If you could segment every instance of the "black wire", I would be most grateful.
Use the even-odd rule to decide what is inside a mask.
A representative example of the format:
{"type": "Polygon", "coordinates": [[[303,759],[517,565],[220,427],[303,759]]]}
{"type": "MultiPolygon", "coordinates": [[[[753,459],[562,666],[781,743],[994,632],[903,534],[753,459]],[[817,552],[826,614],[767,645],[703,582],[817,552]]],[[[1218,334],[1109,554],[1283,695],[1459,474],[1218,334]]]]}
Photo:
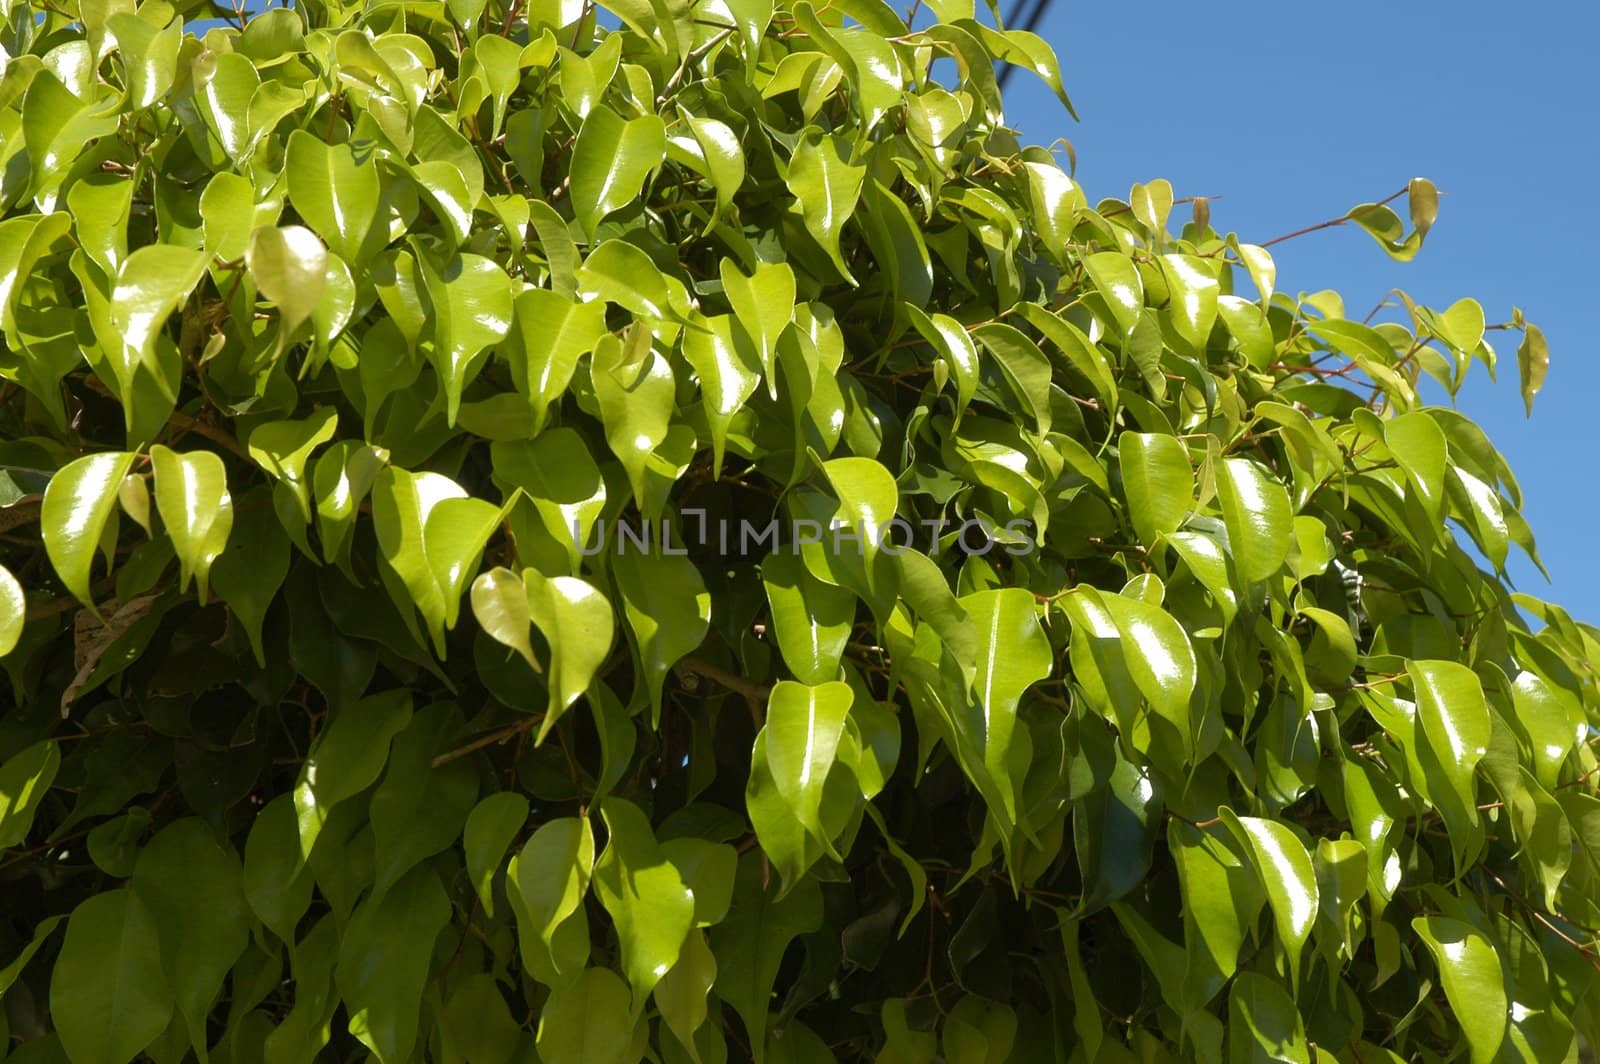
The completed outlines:
{"type": "MultiPolygon", "coordinates": [[[[1024,20],[1023,12],[1030,0],[1017,0],[1007,27],[1016,28],[1032,32],[1038,26],[1050,4],[1050,0],[1032,0],[1032,7],[1024,20]]],[[[1016,68],[1011,64],[1001,64],[997,77],[997,86],[1003,90],[1009,78],[1016,68]]]]}

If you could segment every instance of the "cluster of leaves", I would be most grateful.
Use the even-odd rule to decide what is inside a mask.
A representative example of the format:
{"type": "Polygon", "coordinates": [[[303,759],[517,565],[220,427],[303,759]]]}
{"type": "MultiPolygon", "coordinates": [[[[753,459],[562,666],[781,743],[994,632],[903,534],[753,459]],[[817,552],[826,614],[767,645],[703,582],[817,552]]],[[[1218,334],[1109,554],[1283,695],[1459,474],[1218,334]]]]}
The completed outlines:
{"type": "MultiPolygon", "coordinates": [[[[17,1062],[404,1060],[576,1062],[877,1059],[883,1061],[1254,1059],[1562,1059],[1599,1032],[1600,814],[1593,735],[1599,633],[1507,584],[1507,550],[1534,551],[1511,470],[1468,418],[1418,399],[1423,373],[1453,393],[1496,329],[1520,331],[1522,389],[1531,402],[1546,368],[1543,338],[1520,318],[1492,326],[1473,300],[1364,324],[1333,293],[1279,294],[1269,251],[1213,229],[1203,200],[1174,236],[1166,181],[1093,204],[1048,150],[1021,147],[1004,123],[994,64],[1022,65],[1061,90],[1055,58],[1039,38],[975,18],[971,0],[938,0],[910,24],[879,0],[608,0],[606,11],[547,0],[310,0],[197,32],[170,0],[8,2],[0,108],[0,698],[0,1057],[17,1062]],[[772,521],[851,537],[747,538],[772,521]],[[917,530],[913,544],[879,534],[889,514],[917,530]]],[[[1414,255],[1435,215],[1432,185],[1406,187],[1409,225],[1384,202],[1345,215],[1399,259],[1414,255]]]]}

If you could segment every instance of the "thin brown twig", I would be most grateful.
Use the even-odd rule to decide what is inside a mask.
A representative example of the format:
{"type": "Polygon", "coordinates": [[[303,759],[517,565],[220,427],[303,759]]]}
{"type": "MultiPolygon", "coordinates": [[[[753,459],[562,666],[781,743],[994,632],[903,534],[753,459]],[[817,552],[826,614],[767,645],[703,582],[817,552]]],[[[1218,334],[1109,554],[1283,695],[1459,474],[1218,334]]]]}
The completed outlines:
{"type": "Polygon", "coordinates": [[[712,680],[733,691],[755,702],[765,703],[770,694],[770,688],[752,682],[727,670],[691,655],[681,660],[682,666],[697,674],[712,680]]]}
{"type": "Polygon", "coordinates": [[[544,714],[537,714],[479,737],[458,748],[437,756],[432,760],[431,765],[436,768],[459,759],[488,746],[503,742],[527,731],[538,725],[544,718],[544,714]]]}
{"type": "MultiPolygon", "coordinates": [[[[1337,218],[1326,220],[1265,241],[1258,246],[1265,248],[1301,236],[1314,232],[1347,224],[1351,219],[1348,213],[1337,218]]],[[[1383,206],[1406,194],[1409,188],[1409,184],[1380,202],[1376,206],[1383,206]]]]}

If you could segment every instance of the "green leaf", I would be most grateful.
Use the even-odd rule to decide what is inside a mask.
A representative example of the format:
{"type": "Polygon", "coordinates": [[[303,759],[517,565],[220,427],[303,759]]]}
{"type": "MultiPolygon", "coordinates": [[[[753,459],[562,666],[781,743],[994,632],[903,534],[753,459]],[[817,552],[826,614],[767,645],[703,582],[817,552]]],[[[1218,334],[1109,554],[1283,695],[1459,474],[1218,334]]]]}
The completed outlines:
{"type": "Polygon", "coordinates": [[[854,279],[840,251],[840,236],[858,203],[867,168],[845,161],[848,150],[839,138],[814,132],[803,137],[796,146],[789,165],[787,186],[797,202],[804,225],[828,255],[842,278],[853,284],[854,279]]]}
{"type": "Polygon", "coordinates": [[[979,365],[977,351],[969,334],[954,318],[943,314],[928,314],[911,304],[901,304],[907,316],[918,332],[936,351],[956,385],[957,395],[954,413],[957,425],[969,406],[976,392],[979,378],[979,365]]]}
{"type": "Polygon", "coordinates": [[[1134,699],[1142,695],[1158,715],[1143,726],[1153,730],[1159,721],[1172,726],[1157,739],[1180,757],[1187,758],[1191,750],[1193,729],[1189,706],[1199,674],[1194,648],[1182,626],[1161,608],[1127,596],[1102,593],[1084,584],[1058,601],[1073,623],[1072,663],[1081,681],[1095,681],[1099,687],[1090,691],[1091,701],[1115,715],[1120,729],[1127,735],[1137,734],[1139,727],[1134,714],[1134,699]]]}
{"type": "Polygon", "coordinates": [[[595,864],[595,838],[587,819],[564,817],[541,825],[506,868],[506,894],[517,917],[517,931],[523,962],[539,981],[555,986],[565,986],[575,978],[589,958],[589,928],[582,905],[595,864]]]}
{"type": "Polygon", "coordinates": [[[660,166],[666,154],[666,131],[662,119],[650,113],[630,120],[601,105],[590,111],[579,130],[572,152],[570,172],[572,202],[577,221],[586,235],[593,238],[600,223],[608,215],[635,200],[649,175],[660,166]]]}
{"type": "Polygon", "coordinates": [[[1508,1011],[1507,990],[1499,956],[1491,940],[1470,924],[1446,916],[1434,915],[1413,919],[1412,929],[1432,953],[1438,966],[1445,994],[1469,1048],[1472,1061],[1478,1064],[1496,1059],[1505,1037],[1508,1011]]]}
{"type": "Polygon", "coordinates": [[[317,838],[336,805],[360,793],[377,780],[387,760],[390,740],[407,725],[413,713],[409,691],[397,690],[372,695],[337,710],[308,753],[293,793],[302,855],[309,857],[317,838]]]}
{"type": "Polygon", "coordinates": [[[313,887],[312,877],[302,854],[295,803],[292,794],[280,794],[266,805],[256,816],[245,845],[242,881],[244,894],[252,911],[271,932],[284,942],[293,944],[295,927],[310,906],[313,887]]]}
{"type": "Polygon", "coordinates": [[[771,612],[774,633],[785,662],[801,684],[819,685],[837,679],[841,659],[853,625],[856,611],[856,599],[853,593],[839,586],[825,583],[810,572],[799,553],[779,553],[768,556],[761,564],[762,581],[771,612]]]}
{"type": "Polygon", "coordinates": [[[849,685],[837,680],[811,686],[784,680],[774,687],[768,699],[765,752],[767,763],[780,795],[790,804],[802,825],[829,850],[833,847],[821,819],[824,783],[838,756],[839,744],[854,695],[849,685]]]}
{"type": "Polygon", "coordinates": [[[360,157],[351,143],[332,145],[323,143],[303,130],[297,130],[287,139],[284,169],[289,199],[298,215],[324,240],[330,250],[348,264],[362,264],[376,252],[383,233],[376,227],[383,196],[377,167],[371,157],[360,157]]]}
{"type": "Polygon", "coordinates": [[[252,460],[284,485],[297,505],[304,522],[311,521],[310,484],[306,476],[305,465],[315,449],[332,438],[337,428],[338,411],[331,407],[327,407],[301,420],[284,420],[263,422],[253,428],[246,440],[246,449],[252,460]]]}
{"type": "Polygon", "coordinates": [[[0,850],[7,850],[22,843],[27,838],[40,804],[53,783],[61,761],[59,747],[55,742],[46,740],[35,743],[12,755],[0,765],[0,850]]]}
{"type": "Polygon", "coordinates": [[[1424,412],[1418,411],[1402,415],[1384,423],[1384,439],[1426,513],[1436,522],[1441,521],[1445,495],[1445,484],[1448,461],[1446,437],[1436,421],[1424,412]]]}
{"type": "Polygon", "coordinates": [[[657,984],[653,992],[655,1001],[663,1021],[680,1043],[690,1048],[692,1057],[698,1058],[694,1034],[706,1022],[710,992],[716,978],[717,964],[703,931],[696,929],[690,931],[678,960],[657,984]]]}
{"type": "Polygon", "coordinates": [[[248,913],[238,858],[218,840],[212,829],[198,818],[185,818],[163,829],[141,851],[133,871],[132,892],[147,908],[156,930],[167,979],[190,1041],[203,1062],[209,1042],[205,1020],[227,976],[247,946],[249,930],[248,913]]]}
{"type": "Polygon", "coordinates": [[[967,995],[958,1000],[944,1020],[942,1038],[945,1060],[998,1064],[1011,1059],[1018,1026],[1016,1013],[1009,1005],[985,999],[975,995],[967,995]]]}
{"type": "Polygon", "coordinates": [[[608,239],[593,250],[576,271],[575,279],[580,297],[596,297],[616,304],[636,315],[663,321],[673,316],[667,278],[643,250],[620,239],[608,239]]]}
{"type": "Polygon", "coordinates": [[[120,889],[91,896],[72,912],[60,954],[55,961],[50,981],[50,1012],[63,1047],[71,1061],[87,1064],[118,1064],[132,1059],[166,1028],[174,1008],[174,998],[163,971],[160,940],[154,918],[134,890],[120,889]]]}
{"type": "Polygon", "coordinates": [[[369,898],[358,908],[343,935],[334,979],[349,1014],[349,1031],[385,1064],[399,1064],[412,1058],[422,1000],[434,951],[434,942],[451,917],[450,901],[432,869],[422,865],[408,874],[387,893],[369,898]]]}
{"type": "Polygon", "coordinates": [[[392,597],[409,621],[409,611],[413,606],[422,616],[438,656],[444,657],[444,631],[456,624],[460,602],[488,540],[503,518],[502,510],[485,501],[466,497],[462,488],[449,479],[434,473],[414,474],[388,466],[379,472],[372,489],[373,515],[384,566],[383,573],[392,597]]]}
{"type": "Polygon", "coordinates": [[[733,207],[733,198],[744,184],[746,176],[746,160],[737,136],[731,127],[716,118],[699,117],[685,113],[684,118],[704,162],[704,171],[715,192],[716,206],[708,226],[728,216],[733,207]]]}
{"type": "Polygon", "coordinates": [[[549,705],[537,735],[541,743],[562,713],[588,689],[590,682],[609,655],[614,637],[614,615],[610,602],[595,587],[576,577],[547,578],[531,568],[522,572],[529,615],[551,648],[548,670],[549,705]]]}
{"type": "MultiPolygon", "coordinates": [[[[609,446],[626,469],[636,502],[644,509],[647,496],[647,473],[654,451],[667,439],[675,406],[675,381],[668,361],[647,347],[631,362],[626,348],[611,334],[602,338],[591,360],[592,379],[609,446]]],[[[642,339],[647,345],[650,333],[637,324],[630,340],[642,339]]]]}
{"type": "Polygon", "coordinates": [[[118,11],[110,16],[106,24],[116,40],[127,77],[127,103],[133,109],[149,108],[171,89],[176,75],[180,47],[183,37],[182,25],[176,19],[163,28],[142,16],[118,11]]]}
{"type": "Polygon", "coordinates": [[[201,603],[206,602],[210,569],[224,550],[233,524],[232,502],[226,486],[226,470],[220,458],[214,452],[200,451],[179,454],[156,444],[150,451],[151,463],[155,476],[155,498],[157,507],[180,564],[180,587],[186,588],[192,576],[197,582],[201,603]]]}
{"type": "Polygon", "coordinates": [[[869,587],[873,582],[876,559],[898,505],[898,490],[894,478],[882,464],[869,458],[847,457],[823,462],[822,468],[839,501],[839,515],[856,536],[869,587]]]}
{"type": "Polygon", "coordinates": [[[1293,1062],[1297,1064],[1310,1064],[1312,1058],[1302,1020],[1293,998],[1277,983],[1252,971],[1238,975],[1230,992],[1228,1036],[1230,1064],[1256,1064],[1260,1062],[1293,1062]]]}
{"type": "Polygon", "coordinates": [[[0,969],[0,997],[4,996],[14,984],[33,957],[45,944],[65,918],[58,915],[41,920],[35,927],[33,937],[10,962],[0,969]]]}
{"type": "Polygon", "coordinates": [[[266,667],[266,656],[263,633],[266,616],[289,571],[290,558],[289,541],[280,524],[274,520],[249,520],[236,522],[229,536],[227,544],[211,570],[211,585],[242,623],[258,665],[266,667]]]}
{"type": "Polygon", "coordinates": [[[417,247],[417,256],[434,325],[433,361],[445,388],[447,425],[454,426],[460,405],[462,390],[481,367],[480,357],[507,335],[512,325],[513,309],[510,280],[504,270],[492,260],[475,254],[457,254],[438,262],[417,247]]]}
{"type": "Polygon", "coordinates": [[[540,826],[507,868],[507,893],[516,916],[522,960],[536,978],[552,986],[566,985],[576,977],[589,957],[589,933],[583,907],[594,867],[595,841],[587,818],[555,818],[540,826]]]}
{"type": "Polygon", "coordinates": [[[606,969],[590,968],[584,970],[572,984],[555,990],[540,1014],[536,1043],[540,1059],[551,1064],[625,1064],[642,1059],[644,1039],[648,1032],[641,1017],[628,1022],[618,1022],[629,1010],[629,989],[618,976],[606,969]]]}
{"type": "MultiPolygon", "coordinates": [[[[759,855],[749,854],[740,860],[733,902],[728,918],[711,931],[712,952],[719,962],[715,986],[718,996],[733,1007],[739,1015],[752,1046],[763,1046],[774,983],[791,940],[819,928],[823,919],[822,894],[815,880],[803,876],[781,900],[768,885],[759,855]]],[[[758,1064],[765,1059],[764,1048],[752,1052],[758,1064]]]]}
{"type": "Polygon", "coordinates": [[[630,802],[611,796],[601,809],[610,838],[594,869],[595,894],[614,921],[620,945],[622,968],[633,990],[633,1015],[637,1018],[656,984],[677,962],[693,923],[695,898],[672,863],[665,857],[643,812],[630,802]]]}
{"type": "MultiPolygon", "coordinates": [[[[1405,666],[1415,688],[1422,734],[1451,790],[1457,807],[1465,812],[1471,823],[1477,824],[1476,768],[1488,752],[1492,725],[1482,686],[1474,672],[1465,666],[1450,661],[1408,661],[1405,666]]],[[[1452,840],[1458,864],[1462,863],[1467,847],[1453,835],[1452,840]]],[[[1436,804],[1443,801],[1442,796],[1433,796],[1436,804]]]]}
{"type": "Polygon", "coordinates": [[[1095,288],[1104,299],[1120,335],[1129,335],[1138,323],[1144,309],[1144,291],[1143,284],[1132,260],[1122,252],[1096,252],[1084,258],[1083,264],[1095,288]]]}
{"type": "Polygon", "coordinates": [[[566,391],[581,356],[592,351],[606,331],[605,304],[600,301],[580,303],[563,294],[543,289],[530,289],[515,297],[511,326],[505,341],[516,386],[527,398],[534,418],[533,432],[536,436],[543,428],[549,409],[566,391]]]}
{"type": "Polygon", "coordinates": [[[1221,981],[1234,976],[1248,929],[1252,927],[1265,899],[1250,872],[1217,836],[1171,820],[1168,829],[1168,843],[1176,863],[1185,900],[1185,939],[1188,956],[1187,986],[1196,999],[1209,998],[1221,981]]]}
{"type": "Polygon", "coordinates": [[[51,477],[41,505],[40,524],[43,541],[51,562],[62,582],[82,603],[94,609],[90,580],[91,566],[117,504],[118,489],[131,468],[136,456],[132,453],[104,452],[79,458],[61,469],[51,477]]]}
{"type": "Polygon", "coordinates": [[[973,693],[981,716],[973,722],[971,738],[1005,805],[1004,813],[1011,822],[1016,822],[1015,794],[1020,780],[1013,779],[1011,752],[1020,701],[1027,688],[1051,674],[1054,655],[1038,619],[1038,612],[1031,593],[1017,587],[976,592],[962,597],[958,602],[970,617],[977,636],[976,668],[973,679],[973,693]]]}
{"type": "Polygon", "coordinates": [[[530,806],[527,797],[513,792],[505,791],[488,795],[473,808],[464,825],[463,842],[469,878],[486,914],[492,917],[494,913],[494,878],[512,841],[528,820],[530,806]]]}
{"type": "Polygon", "coordinates": [[[1193,505],[1194,477],[1187,450],[1175,437],[1163,434],[1125,433],[1118,438],[1119,467],[1133,525],[1141,543],[1152,547],[1160,536],[1178,531],[1193,505]]]}
{"type": "MultiPolygon", "coordinates": [[[[754,393],[761,377],[759,366],[750,360],[747,345],[738,340],[732,330],[733,318],[729,315],[719,315],[691,324],[684,332],[682,353],[700,380],[703,410],[709,428],[713,450],[713,475],[720,478],[729,426],[754,393]]],[[[769,381],[776,378],[769,372],[769,381]]]]}
{"type": "Polygon", "coordinates": [[[1218,500],[1228,534],[1230,552],[1240,578],[1247,583],[1261,581],[1276,573],[1288,556],[1293,516],[1287,492],[1256,463],[1244,458],[1227,458],[1215,467],[1218,500]]]}
{"type": "Polygon", "coordinates": [[[434,756],[444,754],[462,727],[461,710],[451,703],[439,703],[419,711],[394,740],[385,775],[371,797],[369,814],[374,843],[374,895],[384,892],[425,859],[445,849],[460,837],[478,794],[479,781],[471,764],[462,758],[434,766],[434,756]]]}
{"type": "Polygon", "coordinates": [[[1548,372],[1549,362],[1548,344],[1541,330],[1530,323],[1525,325],[1523,338],[1518,347],[1517,354],[1522,395],[1527,413],[1530,417],[1534,399],[1542,388],[1548,372]]]}
{"type": "Polygon", "coordinates": [[[5,657],[15,648],[22,634],[26,610],[26,603],[23,589],[11,572],[0,565],[0,658],[5,657]]]}
{"type": "Polygon", "coordinates": [[[1282,822],[1255,817],[1240,817],[1224,807],[1221,816],[1239,843],[1248,850],[1266,895],[1287,960],[1289,983],[1298,988],[1301,954],[1319,913],[1319,890],[1313,862],[1305,846],[1288,826],[1282,822]]]}
{"type": "Polygon", "coordinates": [[[1049,360],[1032,340],[1011,326],[997,323],[984,325],[974,330],[973,335],[995,358],[1011,388],[1034,423],[1039,435],[1048,435],[1052,425],[1050,398],[1051,369],[1049,360]]]}
{"type": "Polygon", "coordinates": [[[623,549],[611,565],[623,600],[624,613],[643,664],[648,699],[652,709],[652,726],[660,727],[663,683],[672,666],[699,647],[709,631],[712,599],[695,564],[676,552],[650,553],[635,549],[623,549]]]}
{"type": "Polygon", "coordinates": [[[724,258],[720,265],[720,275],[725,293],[734,313],[734,319],[754,346],[771,396],[777,398],[776,357],[778,338],[793,319],[796,299],[796,276],[786,263],[758,263],[753,274],[747,277],[730,259],[724,258]]]}
{"type": "MultiPolygon", "coordinates": [[[[544,536],[556,540],[566,555],[568,572],[575,573],[583,568],[583,555],[607,502],[607,488],[588,441],[572,428],[548,429],[531,443],[495,442],[490,451],[495,474],[507,494],[520,489],[539,518],[544,536]]],[[[533,541],[538,532],[512,524],[520,556],[544,569],[533,541]]]]}
{"type": "Polygon", "coordinates": [[[1204,355],[1212,327],[1217,317],[1219,283],[1205,260],[1191,255],[1164,255],[1161,260],[1163,270],[1170,292],[1169,312],[1176,331],[1189,346],[1193,354],[1204,355]]]}
{"type": "Polygon", "coordinates": [[[316,235],[302,226],[260,227],[253,232],[244,259],[259,290],[276,305],[281,321],[279,349],[304,322],[310,319],[322,298],[330,261],[327,249],[316,235]]]}

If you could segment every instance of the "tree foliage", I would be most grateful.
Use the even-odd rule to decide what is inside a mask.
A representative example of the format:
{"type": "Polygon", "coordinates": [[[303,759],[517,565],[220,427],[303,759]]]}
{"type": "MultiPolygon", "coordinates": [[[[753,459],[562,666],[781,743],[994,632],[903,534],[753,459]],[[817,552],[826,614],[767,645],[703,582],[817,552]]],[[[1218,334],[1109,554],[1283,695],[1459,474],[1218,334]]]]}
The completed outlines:
{"type": "MultiPolygon", "coordinates": [[[[609,0],[601,9],[546,0],[314,0],[220,23],[166,0],[8,2],[0,96],[0,701],[0,1057],[21,1062],[404,1060],[594,1062],[1267,1059],[1562,1060],[1599,1031],[1600,807],[1593,742],[1599,633],[1508,584],[1508,551],[1535,552],[1512,471],[1471,420],[1420,395],[1424,375],[1452,396],[1474,362],[1495,371],[1494,331],[1521,333],[1517,367],[1530,406],[1548,363],[1541,334],[1520,317],[1492,325],[1474,300],[1428,309],[1402,295],[1375,325],[1331,292],[1281,293],[1269,250],[1214,228],[1204,199],[1181,222],[1166,180],[1094,203],[1050,150],[1021,146],[1005,124],[994,64],[1021,66],[1062,92],[1051,49],[953,0],[907,21],[878,0],[609,0]]],[[[1437,211],[1432,184],[1343,215],[1401,260],[1417,253],[1437,211]]]]}

